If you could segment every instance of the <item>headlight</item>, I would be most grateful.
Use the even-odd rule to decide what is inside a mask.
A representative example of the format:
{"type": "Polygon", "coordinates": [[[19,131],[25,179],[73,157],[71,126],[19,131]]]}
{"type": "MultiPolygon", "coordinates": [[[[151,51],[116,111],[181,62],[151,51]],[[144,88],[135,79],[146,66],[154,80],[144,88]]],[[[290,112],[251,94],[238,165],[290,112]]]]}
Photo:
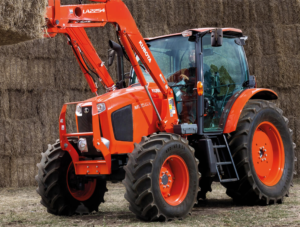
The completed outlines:
{"type": "Polygon", "coordinates": [[[106,110],[106,107],[104,103],[100,103],[98,104],[97,105],[97,109],[99,114],[106,110]]]}
{"type": "Polygon", "coordinates": [[[76,111],[75,112],[77,116],[82,116],[82,109],[81,104],[78,104],[76,107],[76,111]]]}
{"type": "Polygon", "coordinates": [[[85,138],[80,138],[78,142],[78,149],[82,152],[88,152],[87,142],[85,138]]]}

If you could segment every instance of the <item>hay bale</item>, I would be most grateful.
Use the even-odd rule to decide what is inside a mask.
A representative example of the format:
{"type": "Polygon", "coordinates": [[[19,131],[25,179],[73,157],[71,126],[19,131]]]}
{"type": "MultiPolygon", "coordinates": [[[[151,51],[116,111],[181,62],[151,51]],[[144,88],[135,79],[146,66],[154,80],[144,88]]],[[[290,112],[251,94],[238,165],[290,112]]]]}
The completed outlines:
{"type": "Polygon", "coordinates": [[[20,187],[36,185],[35,176],[38,170],[36,166],[36,163],[40,162],[41,157],[40,153],[39,155],[35,154],[36,155],[20,156],[13,156],[11,159],[11,177],[10,175],[11,182],[11,186],[14,187],[20,187]]]}
{"type": "Polygon", "coordinates": [[[1,0],[0,5],[0,45],[7,45],[14,44],[20,42],[43,37],[42,36],[42,27],[45,22],[44,17],[46,8],[47,0],[1,0]]]}
{"type": "Polygon", "coordinates": [[[10,187],[11,185],[11,161],[10,156],[6,156],[0,155],[0,187],[10,187]]]}

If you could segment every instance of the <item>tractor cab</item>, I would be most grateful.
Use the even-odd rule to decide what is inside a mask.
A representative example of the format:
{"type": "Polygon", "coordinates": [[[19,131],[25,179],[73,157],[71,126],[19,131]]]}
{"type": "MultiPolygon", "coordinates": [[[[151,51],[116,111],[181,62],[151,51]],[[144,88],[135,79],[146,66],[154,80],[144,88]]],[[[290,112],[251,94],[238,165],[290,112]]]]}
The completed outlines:
{"type": "MultiPolygon", "coordinates": [[[[246,58],[243,46],[246,37],[242,36],[241,31],[236,29],[223,29],[224,32],[221,45],[212,45],[212,41],[211,29],[207,28],[201,29],[194,29],[171,35],[145,39],[147,44],[170,86],[173,90],[180,124],[184,123],[191,124],[198,124],[199,133],[222,132],[224,127],[224,118],[226,121],[226,106],[233,95],[249,87],[247,81],[249,81],[249,72],[246,58]],[[204,88],[204,92],[202,96],[197,95],[197,84],[198,80],[202,83],[204,88]]],[[[154,82],[148,71],[142,66],[142,70],[148,83],[154,82]]],[[[131,84],[139,83],[133,68],[131,71],[131,84]]],[[[137,55],[138,64],[142,65],[142,63],[137,55]]]]}

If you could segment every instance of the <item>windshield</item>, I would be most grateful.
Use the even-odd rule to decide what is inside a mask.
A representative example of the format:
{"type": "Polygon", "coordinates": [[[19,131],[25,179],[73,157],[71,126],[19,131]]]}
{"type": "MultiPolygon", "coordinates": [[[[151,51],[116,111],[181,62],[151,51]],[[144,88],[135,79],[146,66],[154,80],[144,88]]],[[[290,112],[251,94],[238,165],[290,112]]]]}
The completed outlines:
{"type": "MultiPolygon", "coordinates": [[[[147,41],[149,48],[161,70],[166,79],[169,81],[171,76],[177,72],[182,69],[186,69],[191,67],[195,67],[195,61],[191,61],[191,52],[192,50],[194,55],[195,51],[195,42],[189,41],[188,37],[184,37],[180,35],[181,36],[176,36],[157,39],[152,41],[147,41]]],[[[147,82],[154,82],[152,78],[148,72],[141,66],[142,71],[147,82]]],[[[133,69],[132,71],[132,80],[131,84],[138,83],[138,80],[133,69]]],[[[142,64],[138,56],[136,56],[139,64],[142,65],[142,64]]]]}

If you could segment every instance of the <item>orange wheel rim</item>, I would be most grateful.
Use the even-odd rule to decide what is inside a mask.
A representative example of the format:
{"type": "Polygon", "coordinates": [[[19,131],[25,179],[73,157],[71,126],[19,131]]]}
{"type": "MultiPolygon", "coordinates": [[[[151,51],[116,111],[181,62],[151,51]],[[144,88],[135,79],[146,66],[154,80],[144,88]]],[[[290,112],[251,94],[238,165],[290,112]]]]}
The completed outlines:
{"type": "Polygon", "coordinates": [[[277,129],[272,123],[268,122],[262,122],[256,129],[253,137],[252,146],[252,159],[256,174],[262,183],[268,186],[273,186],[277,184],[281,178],[284,168],[285,160],[285,156],[283,144],[280,134],[277,129]]]}
{"type": "Polygon", "coordinates": [[[93,194],[95,190],[96,186],[96,179],[92,180],[94,181],[89,181],[84,185],[84,189],[82,190],[77,189],[76,185],[74,183],[76,175],[73,163],[71,162],[68,168],[66,179],[67,179],[67,186],[70,193],[76,200],[81,201],[85,201],[89,199],[93,194]]]}
{"type": "Polygon", "coordinates": [[[183,202],[188,192],[189,184],[189,174],[187,166],[185,162],[181,157],[176,155],[172,155],[167,158],[164,162],[161,168],[159,178],[160,191],[164,199],[169,205],[176,206],[183,202]]]}

